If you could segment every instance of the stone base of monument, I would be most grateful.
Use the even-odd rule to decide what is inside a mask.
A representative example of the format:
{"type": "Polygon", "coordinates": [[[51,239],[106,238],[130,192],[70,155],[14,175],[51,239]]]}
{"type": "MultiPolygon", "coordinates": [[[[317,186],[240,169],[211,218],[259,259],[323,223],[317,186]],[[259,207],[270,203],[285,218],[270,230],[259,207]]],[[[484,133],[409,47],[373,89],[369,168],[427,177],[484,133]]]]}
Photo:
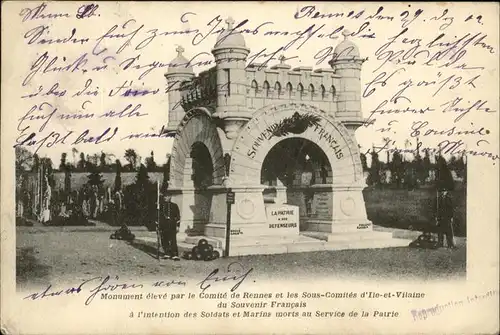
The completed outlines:
{"type": "MultiPolygon", "coordinates": [[[[407,239],[393,238],[392,232],[365,231],[367,232],[342,233],[302,232],[297,236],[261,236],[257,238],[240,238],[236,240],[232,240],[230,244],[230,256],[236,256],[266,254],[278,254],[336,250],[361,249],[371,249],[395,247],[407,247],[412,240],[407,239]]],[[[225,242],[224,238],[201,236],[188,236],[178,239],[179,255],[186,251],[190,251],[196,245],[201,238],[205,239],[222,255],[224,254],[225,242]]],[[[143,237],[136,239],[136,242],[143,243],[156,248],[156,237],[143,237]]]]}
{"type": "MultiPolygon", "coordinates": [[[[257,238],[241,238],[230,241],[230,256],[256,255],[259,254],[277,254],[332,250],[363,249],[395,247],[405,247],[409,245],[410,240],[393,238],[392,233],[388,232],[382,232],[369,231],[365,232],[345,233],[331,233],[327,234],[319,232],[302,232],[297,236],[261,236],[257,238]]],[[[221,238],[207,237],[205,236],[187,237],[185,241],[179,244],[179,248],[189,249],[196,245],[201,238],[205,238],[215,249],[220,251],[222,256],[225,245],[225,240],[221,238]]]]}
{"type": "Polygon", "coordinates": [[[339,233],[345,233],[365,231],[372,231],[372,223],[367,220],[362,220],[356,221],[354,220],[350,222],[345,220],[338,222],[334,220],[308,219],[304,226],[306,231],[320,232],[339,233]]]}

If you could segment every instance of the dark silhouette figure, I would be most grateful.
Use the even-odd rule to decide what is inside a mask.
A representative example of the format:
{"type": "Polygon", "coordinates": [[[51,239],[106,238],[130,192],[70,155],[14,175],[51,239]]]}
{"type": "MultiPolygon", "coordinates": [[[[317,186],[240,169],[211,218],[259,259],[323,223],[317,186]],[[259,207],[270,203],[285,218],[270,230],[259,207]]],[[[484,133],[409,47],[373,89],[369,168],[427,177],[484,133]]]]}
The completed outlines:
{"type": "Polygon", "coordinates": [[[178,230],[180,222],[180,213],[178,205],[172,202],[170,196],[166,196],[164,202],[161,207],[160,219],[159,226],[161,241],[164,252],[164,258],[169,259],[179,260],[177,242],[176,237],[178,230]]]}
{"type": "Polygon", "coordinates": [[[447,243],[447,247],[451,249],[455,249],[456,247],[454,242],[453,231],[453,202],[450,193],[447,191],[443,191],[438,193],[437,205],[436,212],[436,216],[438,232],[438,243],[439,247],[444,247],[444,236],[446,236],[447,243]]]}

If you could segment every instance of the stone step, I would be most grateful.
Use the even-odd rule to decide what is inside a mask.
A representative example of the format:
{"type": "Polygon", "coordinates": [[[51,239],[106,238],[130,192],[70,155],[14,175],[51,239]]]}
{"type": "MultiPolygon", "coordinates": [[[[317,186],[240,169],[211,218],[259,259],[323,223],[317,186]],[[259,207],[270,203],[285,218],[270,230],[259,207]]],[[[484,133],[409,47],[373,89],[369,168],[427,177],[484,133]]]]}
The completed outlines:
{"type": "Polygon", "coordinates": [[[353,223],[332,223],[331,221],[319,220],[309,220],[303,225],[306,227],[305,231],[310,232],[317,232],[340,233],[344,233],[364,231],[372,231],[372,224],[368,224],[360,229],[357,224],[353,223]]]}
{"type": "Polygon", "coordinates": [[[330,242],[339,241],[350,241],[367,240],[392,239],[394,235],[390,232],[370,231],[362,231],[358,232],[338,233],[311,232],[302,232],[303,235],[322,240],[330,242]]]}
{"type": "MultiPolygon", "coordinates": [[[[241,240],[237,243],[233,242],[230,246],[230,256],[236,256],[266,254],[281,254],[318,251],[359,249],[373,249],[395,247],[407,247],[412,240],[393,238],[384,233],[378,238],[360,238],[359,237],[348,239],[329,240],[329,241],[301,235],[295,239],[279,238],[275,236],[265,236],[260,238],[259,241],[251,240],[241,240]]],[[[191,251],[201,237],[200,235],[197,239],[189,239],[190,242],[197,242],[195,243],[190,243],[186,241],[178,241],[178,247],[180,256],[184,251],[191,251]]],[[[137,242],[143,243],[151,246],[156,247],[156,238],[152,237],[141,237],[136,239],[137,242]]],[[[213,247],[223,256],[223,247],[213,247]]],[[[373,237],[377,234],[370,236],[373,237]]]]}
{"type": "Polygon", "coordinates": [[[374,249],[396,247],[408,247],[410,240],[402,239],[385,238],[380,240],[374,239],[369,240],[347,241],[341,242],[337,241],[333,242],[320,241],[299,243],[284,244],[260,245],[257,249],[253,246],[239,246],[231,247],[230,256],[238,256],[262,254],[277,254],[294,253],[320,251],[348,250],[351,249],[374,249]]]}

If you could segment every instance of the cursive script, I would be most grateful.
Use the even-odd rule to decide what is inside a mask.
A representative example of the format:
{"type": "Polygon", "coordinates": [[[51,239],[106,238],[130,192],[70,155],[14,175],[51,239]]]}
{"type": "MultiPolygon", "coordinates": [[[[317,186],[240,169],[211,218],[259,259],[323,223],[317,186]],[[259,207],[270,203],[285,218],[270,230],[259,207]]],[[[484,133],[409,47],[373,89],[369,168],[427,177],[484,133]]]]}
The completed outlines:
{"type": "Polygon", "coordinates": [[[234,284],[231,288],[231,292],[236,291],[240,286],[247,278],[249,274],[253,271],[253,268],[247,269],[239,262],[233,262],[228,265],[226,269],[220,270],[219,268],[215,269],[208,274],[202,281],[198,283],[199,287],[203,292],[208,289],[214,285],[223,283],[227,283],[234,284]]]}

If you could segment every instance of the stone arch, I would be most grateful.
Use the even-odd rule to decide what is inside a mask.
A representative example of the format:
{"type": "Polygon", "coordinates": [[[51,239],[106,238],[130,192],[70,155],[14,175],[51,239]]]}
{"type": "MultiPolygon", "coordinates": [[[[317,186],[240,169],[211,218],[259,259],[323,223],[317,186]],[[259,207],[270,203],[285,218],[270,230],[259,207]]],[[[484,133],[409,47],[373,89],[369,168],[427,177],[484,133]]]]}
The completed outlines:
{"type": "Polygon", "coordinates": [[[197,107],[187,112],[177,129],[173,144],[170,162],[170,185],[173,187],[183,187],[186,177],[184,173],[186,165],[186,159],[190,157],[193,144],[200,142],[204,144],[210,154],[213,166],[212,185],[221,185],[225,172],[225,168],[223,156],[223,151],[216,125],[212,122],[211,113],[205,108],[201,108],[197,107]]]}
{"type": "Polygon", "coordinates": [[[330,89],[330,93],[331,95],[332,101],[335,101],[336,93],[336,89],[334,85],[332,85],[330,89]]]}
{"type": "Polygon", "coordinates": [[[264,95],[267,99],[268,98],[271,96],[270,90],[270,86],[268,82],[266,81],[264,81],[263,86],[264,95]]]}
{"type": "Polygon", "coordinates": [[[304,104],[289,103],[276,106],[265,107],[255,112],[252,119],[243,127],[238,136],[233,147],[233,152],[230,169],[230,178],[234,184],[251,185],[260,184],[261,169],[265,158],[271,149],[279,142],[285,139],[295,137],[307,139],[319,145],[325,153],[332,168],[332,184],[340,186],[362,185],[364,182],[359,150],[356,140],[350,136],[348,131],[342,123],[336,120],[334,116],[316,107],[304,104]],[[317,118],[317,124],[308,127],[302,131],[292,131],[282,135],[273,135],[272,133],[285,120],[290,120],[297,112],[299,116],[309,115],[317,118]]]}
{"type": "Polygon", "coordinates": [[[278,82],[276,82],[275,85],[275,91],[277,95],[277,98],[280,98],[282,94],[281,84],[278,82]]]}
{"type": "Polygon", "coordinates": [[[253,80],[251,84],[251,86],[252,92],[254,97],[257,97],[258,93],[258,85],[256,81],[257,80],[253,80]]]}
{"type": "Polygon", "coordinates": [[[309,86],[309,90],[310,100],[313,100],[314,99],[315,91],[313,84],[310,84],[309,86]]]}
{"type": "Polygon", "coordinates": [[[289,81],[286,85],[286,89],[288,96],[289,99],[293,98],[292,97],[293,86],[292,85],[289,81]]]}
{"type": "Polygon", "coordinates": [[[321,85],[320,89],[321,91],[321,96],[322,100],[324,100],[326,96],[326,90],[324,85],[321,85]]]}
{"type": "Polygon", "coordinates": [[[299,96],[299,100],[302,100],[303,98],[304,92],[304,88],[302,84],[300,82],[297,87],[297,91],[299,96]]]}

